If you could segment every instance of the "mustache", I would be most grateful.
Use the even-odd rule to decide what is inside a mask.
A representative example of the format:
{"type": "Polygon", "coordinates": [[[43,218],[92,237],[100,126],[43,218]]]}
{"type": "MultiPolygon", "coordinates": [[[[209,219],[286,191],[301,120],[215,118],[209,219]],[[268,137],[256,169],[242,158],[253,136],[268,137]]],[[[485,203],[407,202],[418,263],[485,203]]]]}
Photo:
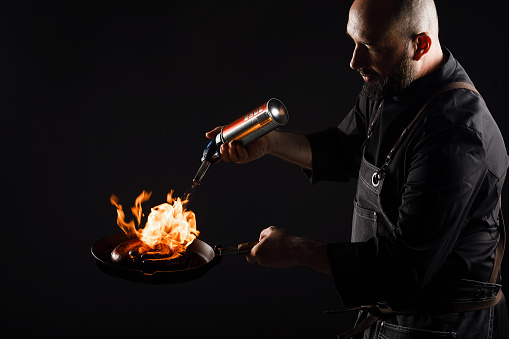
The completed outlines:
{"type": "Polygon", "coordinates": [[[369,70],[365,68],[361,68],[356,70],[362,75],[370,76],[375,77],[379,77],[379,76],[376,72],[369,70]]]}

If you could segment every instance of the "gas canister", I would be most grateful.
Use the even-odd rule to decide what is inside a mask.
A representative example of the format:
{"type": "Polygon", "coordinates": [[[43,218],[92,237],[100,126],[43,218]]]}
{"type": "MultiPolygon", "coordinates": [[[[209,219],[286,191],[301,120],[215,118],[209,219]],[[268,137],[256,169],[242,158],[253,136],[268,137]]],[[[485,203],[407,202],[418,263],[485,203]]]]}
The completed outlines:
{"type": "Polygon", "coordinates": [[[257,108],[242,116],[228,125],[223,126],[220,132],[216,136],[206,147],[203,152],[202,163],[193,180],[193,185],[200,185],[208,168],[219,159],[220,155],[219,150],[221,145],[235,140],[244,145],[246,145],[255,140],[270,132],[279,126],[286,124],[288,120],[288,111],[282,102],[276,98],[272,98],[257,108]]]}

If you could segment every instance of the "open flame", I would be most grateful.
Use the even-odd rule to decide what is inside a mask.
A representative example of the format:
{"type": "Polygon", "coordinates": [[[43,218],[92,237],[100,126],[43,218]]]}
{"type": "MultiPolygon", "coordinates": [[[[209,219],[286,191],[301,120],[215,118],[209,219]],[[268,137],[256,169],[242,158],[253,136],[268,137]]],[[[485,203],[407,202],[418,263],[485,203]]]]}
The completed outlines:
{"type": "Polygon", "coordinates": [[[152,193],[144,191],[136,198],[135,205],[130,209],[135,218],[129,222],[125,222],[125,214],[116,196],[112,195],[110,199],[111,203],[117,207],[117,223],[124,232],[131,238],[137,237],[148,247],[147,251],[156,252],[163,255],[168,253],[172,254],[170,259],[180,256],[199,234],[199,232],[196,228],[196,220],[194,212],[185,210],[188,200],[181,201],[181,197],[173,198],[173,189],[167,196],[167,202],[152,208],[145,226],[140,229],[143,213],[141,204],[149,199],[152,193]]]}

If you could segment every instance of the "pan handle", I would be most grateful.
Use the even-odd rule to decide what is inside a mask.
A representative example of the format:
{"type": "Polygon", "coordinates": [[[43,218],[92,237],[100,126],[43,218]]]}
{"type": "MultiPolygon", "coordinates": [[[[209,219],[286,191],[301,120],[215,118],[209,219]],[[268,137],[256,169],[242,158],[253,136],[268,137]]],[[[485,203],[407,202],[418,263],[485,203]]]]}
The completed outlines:
{"type": "Polygon", "coordinates": [[[232,254],[236,254],[240,255],[249,253],[254,246],[258,244],[258,241],[253,241],[255,242],[250,242],[238,244],[237,247],[225,247],[217,246],[215,250],[216,251],[218,252],[220,256],[223,256],[232,254]]]}
{"type": "Polygon", "coordinates": [[[250,242],[238,244],[238,254],[240,255],[249,253],[253,247],[257,245],[260,242],[256,241],[252,241],[254,242],[250,242]]]}

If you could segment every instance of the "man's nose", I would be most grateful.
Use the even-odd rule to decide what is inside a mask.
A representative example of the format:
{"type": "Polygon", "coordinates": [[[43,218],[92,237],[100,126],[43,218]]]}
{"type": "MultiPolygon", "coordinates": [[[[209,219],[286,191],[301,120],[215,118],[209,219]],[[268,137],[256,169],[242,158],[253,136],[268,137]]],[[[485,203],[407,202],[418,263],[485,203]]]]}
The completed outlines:
{"type": "Polygon", "coordinates": [[[368,65],[366,52],[365,52],[361,46],[356,46],[354,49],[352,57],[350,63],[350,67],[355,70],[358,69],[363,68],[367,68],[368,65]]]}

